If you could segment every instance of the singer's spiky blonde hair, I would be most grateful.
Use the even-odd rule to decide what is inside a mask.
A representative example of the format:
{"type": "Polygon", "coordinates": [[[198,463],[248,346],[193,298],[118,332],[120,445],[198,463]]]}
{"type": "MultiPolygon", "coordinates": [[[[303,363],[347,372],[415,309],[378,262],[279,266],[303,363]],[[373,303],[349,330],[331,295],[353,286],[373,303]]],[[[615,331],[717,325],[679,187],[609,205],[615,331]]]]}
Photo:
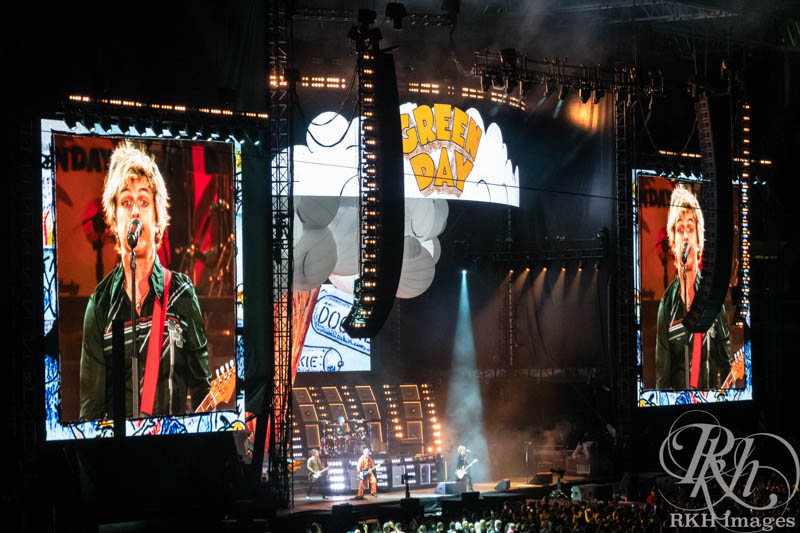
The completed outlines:
{"type": "MultiPolygon", "coordinates": [[[[130,184],[133,179],[145,178],[153,194],[156,224],[154,240],[157,250],[160,246],[162,238],[170,220],[168,212],[169,199],[164,180],[153,158],[143,150],[138,148],[128,141],[123,141],[116,148],[111,156],[108,173],[105,180],[102,197],[102,201],[106,224],[113,232],[117,241],[116,229],[117,219],[117,198],[124,187],[130,184]]],[[[115,242],[118,249],[121,243],[115,242]]]]}
{"type": "Polygon", "coordinates": [[[683,185],[679,184],[674,189],[671,196],[667,225],[667,230],[670,250],[672,250],[677,260],[678,254],[675,249],[676,242],[675,233],[677,223],[682,213],[689,213],[694,220],[697,232],[698,248],[698,257],[702,257],[704,246],[704,217],[698,200],[694,193],[688,188],[683,185]]]}

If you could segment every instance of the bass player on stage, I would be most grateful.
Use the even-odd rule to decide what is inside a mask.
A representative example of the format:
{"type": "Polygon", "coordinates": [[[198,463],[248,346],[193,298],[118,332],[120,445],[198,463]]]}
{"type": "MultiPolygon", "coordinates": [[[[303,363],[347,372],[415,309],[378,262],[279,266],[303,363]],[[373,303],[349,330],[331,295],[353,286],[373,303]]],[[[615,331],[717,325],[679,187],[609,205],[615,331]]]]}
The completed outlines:
{"type": "MultiPolygon", "coordinates": [[[[323,467],[320,457],[319,449],[314,449],[306,464],[309,474],[309,484],[306,495],[306,499],[310,499],[310,495],[316,481],[319,481],[328,469],[328,467],[323,467]]],[[[321,495],[323,499],[327,499],[324,482],[320,482],[319,489],[321,495]]]]}
{"type": "Polygon", "coordinates": [[[469,460],[468,457],[469,450],[464,446],[462,445],[458,447],[458,452],[456,464],[456,477],[457,481],[465,480],[467,485],[467,490],[472,491],[474,490],[472,478],[469,472],[469,469],[478,459],[469,460]]]}
{"type": "Polygon", "coordinates": [[[363,498],[365,482],[368,480],[370,487],[370,495],[377,497],[377,480],[375,474],[374,475],[375,464],[370,455],[370,448],[365,447],[358,463],[359,478],[360,477],[358,493],[358,498],[363,498]]]}

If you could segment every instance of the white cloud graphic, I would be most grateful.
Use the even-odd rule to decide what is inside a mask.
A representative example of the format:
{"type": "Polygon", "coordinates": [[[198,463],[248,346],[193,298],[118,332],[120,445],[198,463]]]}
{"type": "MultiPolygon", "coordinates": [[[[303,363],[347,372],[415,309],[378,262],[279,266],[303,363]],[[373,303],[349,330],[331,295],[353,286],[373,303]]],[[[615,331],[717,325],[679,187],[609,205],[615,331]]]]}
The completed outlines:
{"type": "MultiPolygon", "coordinates": [[[[334,112],[323,112],[312,120],[306,135],[306,145],[295,145],[294,150],[294,195],[299,196],[336,196],[355,197],[358,193],[357,171],[358,155],[358,120],[354,119],[348,122],[346,118],[334,112]]],[[[434,198],[488,202],[519,207],[519,166],[514,166],[508,156],[501,129],[495,122],[486,127],[478,109],[470,108],[465,113],[477,123],[483,133],[479,144],[474,166],[465,183],[463,193],[459,196],[439,190],[430,189],[427,197],[420,192],[410,164],[404,157],[404,177],[406,198],[434,198]]],[[[413,126],[413,111],[418,105],[410,102],[400,105],[400,114],[409,114],[413,126]]],[[[429,152],[434,161],[438,163],[441,147],[429,152]]]]}

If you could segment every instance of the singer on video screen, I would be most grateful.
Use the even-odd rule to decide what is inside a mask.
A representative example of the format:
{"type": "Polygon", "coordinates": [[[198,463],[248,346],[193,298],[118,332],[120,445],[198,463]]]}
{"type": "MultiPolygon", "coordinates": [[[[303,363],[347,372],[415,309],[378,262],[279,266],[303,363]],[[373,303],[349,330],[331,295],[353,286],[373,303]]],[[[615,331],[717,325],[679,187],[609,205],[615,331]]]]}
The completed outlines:
{"type": "Polygon", "coordinates": [[[210,382],[206,333],[198,300],[190,278],[183,273],[170,271],[161,264],[157,252],[169,223],[169,199],[164,180],[153,158],[130,142],[122,141],[111,156],[102,194],[102,201],[106,224],[113,236],[121,261],[96,287],[87,304],[84,320],[80,367],[80,419],[111,418],[112,392],[112,323],[116,320],[124,320],[126,404],[127,417],[140,417],[193,412],[209,392],[210,382]],[[135,315],[136,328],[130,328],[135,315]],[[136,358],[130,357],[135,347],[136,358]]]}
{"type": "Polygon", "coordinates": [[[676,278],[665,291],[658,310],[656,346],[656,389],[710,389],[720,387],[730,372],[730,334],[723,305],[710,329],[705,333],[690,334],[681,323],[691,305],[700,280],[700,267],[704,244],[704,219],[698,200],[692,191],[682,185],[677,185],[672,192],[667,223],[669,247],[674,258],[677,274],[676,278]]]}

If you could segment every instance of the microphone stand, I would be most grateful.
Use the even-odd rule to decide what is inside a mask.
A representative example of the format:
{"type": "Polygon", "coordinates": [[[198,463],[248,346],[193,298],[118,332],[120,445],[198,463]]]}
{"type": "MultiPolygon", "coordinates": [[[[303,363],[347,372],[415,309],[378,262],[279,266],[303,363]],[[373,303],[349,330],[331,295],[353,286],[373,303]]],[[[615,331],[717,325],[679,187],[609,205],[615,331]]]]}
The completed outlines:
{"type": "Polygon", "coordinates": [[[132,284],[131,301],[131,331],[132,347],[131,370],[132,374],[131,378],[132,390],[132,418],[138,417],[139,411],[139,397],[138,358],[136,336],[136,323],[137,319],[136,300],[136,280],[135,276],[136,268],[136,258],[135,251],[131,248],[130,259],[130,264],[132,284]]]}
{"type": "MultiPolygon", "coordinates": [[[[690,389],[690,377],[689,354],[689,347],[692,343],[693,334],[687,330],[686,333],[688,339],[684,349],[685,369],[685,385],[686,389],[690,389]]],[[[684,299],[683,297],[684,305],[684,314],[688,313],[689,308],[688,301],[688,286],[687,277],[686,262],[684,259],[683,264],[683,282],[684,299]]]]}

